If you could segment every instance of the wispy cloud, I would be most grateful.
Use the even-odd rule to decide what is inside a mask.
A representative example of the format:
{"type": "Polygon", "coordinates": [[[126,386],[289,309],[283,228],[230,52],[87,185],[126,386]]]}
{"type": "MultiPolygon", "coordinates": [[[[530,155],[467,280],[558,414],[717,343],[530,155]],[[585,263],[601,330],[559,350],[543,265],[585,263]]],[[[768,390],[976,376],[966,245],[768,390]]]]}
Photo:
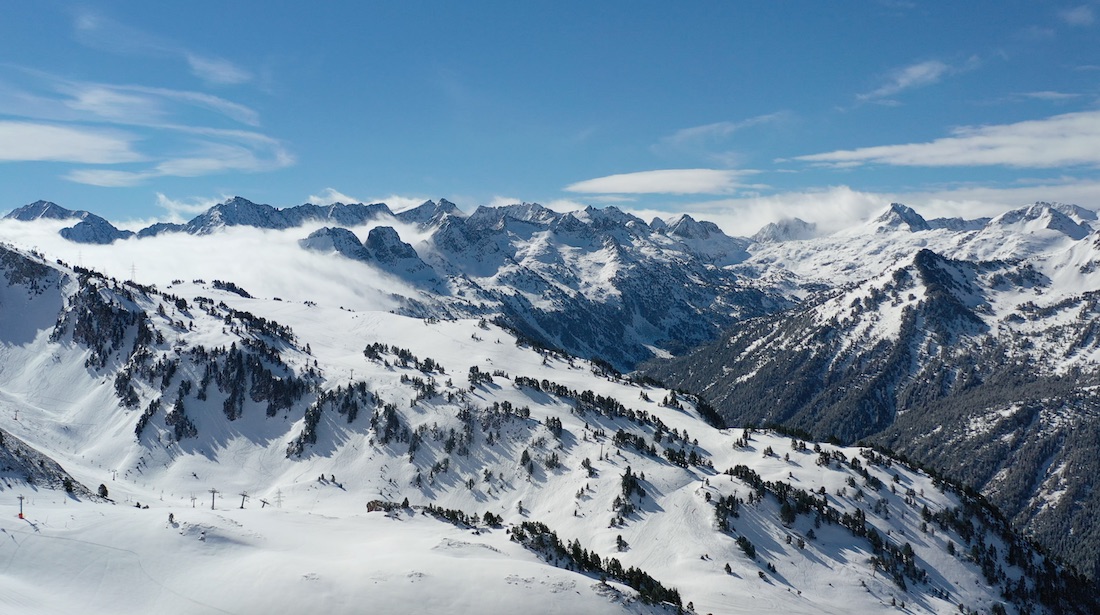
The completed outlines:
{"type": "Polygon", "coordinates": [[[189,150],[166,156],[160,162],[149,168],[135,171],[108,169],[76,169],[63,176],[73,182],[105,187],[122,187],[139,185],[153,178],[169,176],[180,177],[193,177],[230,172],[246,172],[251,173],[275,170],[294,164],[295,158],[279,141],[256,132],[178,127],[182,131],[198,136],[205,135],[216,137],[217,141],[200,138],[191,139],[189,150]]]}
{"type": "Polygon", "coordinates": [[[934,84],[940,81],[945,75],[950,74],[953,70],[951,66],[939,60],[928,60],[897,69],[890,74],[884,84],[874,90],[857,96],[860,101],[873,101],[886,99],[904,91],[934,84]]]}
{"type": "Polygon", "coordinates": [[[1100,166],[1100,110],[1059,115],[1048,118],[1001,125],[963,127],[952,130],[952,136],[929,142],[869,147],[850,150],[843,150],[797,157],[797,160],[836,166],[853,166],[874,163],[901,166],[951,167],[988,166],[992,165],[1022,168],[1050,168],[1075,165],[1100,166]]]}
{"type": "Polygon", "coordinates": [[[215,85],[232,85],[250,82],[254,77],[251,72],[226,59],[198,53],[170,39],[141,30],[110,18],[98,12],[84,10],[77,13],[73,22],[77,40],[90,47],[117,54],[172,58],[185,62],[192,74],[207,83],[215,85]]]}
{"type": "Polygon", "coordinates": [[[11,79],[0,81],[0,113],[44,120],[83,122],[103,122],[140,126],[155,126],[170,121],[172,117],[200,110],[212,111],[218,117],[253,126],[260,125],[259,114],[250,107],[213,95],[201,92],[130,84],[115,84],[73,80],[42,71],[8,64],[0,64],[0,80],[5,74],[11,79]]]}
{"type": "Polygon", "coordinates": [[[1057,102],[1075,99],[1080,97],[1080,94],[1054,91],[1033,91],[1019,94],[1019,97],[1027,99],[1047,101],[1057,102]]]}
{"type": "Polygon", "coordinates": [[[318,194],[314,195],[312,194],[308,197],[307,202],[316,205],[328,205],[336,203],[352,204],[365,202],[361,199],[348,195],[330,187],[327,187],[318,194]]]}
{"type": "Polygon", "coordinates": [[[607,195],[590,196],[586,196],[585,200],[594,203],[615,205],[616,204],[629,203],[637,201],[637,197],[612,194],[605,194],[607,195]]]}
{"type": "Polygon", "coordinates": [[[662,138],[650,148],[651,152],[659,156],[670,157],[683,161],[685,156],[702,161],[707,165],[732,168],[744,165],[747,157],[740,152],[729,150],[729,143],[735,140],[735,135],[742,131],[756,127],[781,123],[790,121],[792,114],[786,110],[773,113],[760,115],[737,121],[723,121],[684,128],[662,138]]]}
{"type": "Polygon", "coordinates": [[[569,185],[564,189],[570,192],[600,194],[722,194],[729,193],[744,186],[737,181],[741,177],[756,172],[742,170],[695,169],[665,169],[612,175],[586,180],[569,185]]]}
{"type": "Polygon", "coordinates": [[[1095,22],[1096,18],[1092,6],[1088,5],[1081,5],[1076,7],[1060,11],[1058,15],[1061,20],[1068,25],[1082,27],[1090,26],[1095,22]]]}
{"type": "Polygon", "coordinates": [[[12,81],[0,89],[0,113],[22,119],[8,122],[0,133],[0,162],[45,161],[103,165],[144,162],[136,168],[82,168],[67,170],[62,176],[69,181],[105,187],[135,186],[156,177],[191,177],[229,172],[262,172],[287,167],[296,161],[283,142],[251,129],[261,123],[255,110],[221,97],[199,92],[138,85],[80,82],[17,66],[0,65],[12,81]],[[243,129],[219,127],[226,126],[247,126],[243,129]]]}
{"type": "Polygon", "coordinates": [[[229,61],[221,58],[207,57],[188,52],[183,52],[192,74],[209,83],[233,85],[249,82],[254,78],[252,74],[229,61]]]}
{"type": "Polygon", "coordinates": [[[21,121],[0,121],[0,162],[31,161],[48,161],[90,164],[111,164],[135,162],[143,160],[143,156],[133,150],[132,145],[137,137],[126,133],[86,127],[80,127],[21,121]]]}
{"type": "Polygon", "coordinates": [[[677,146],[702,142],[714,141],[724,139],[743,129],[751,127],[773,123],[785,120],[791,115],[787,112],[777,112],[769,114],[761,115],[738,121],[724,121],[681,129],[661,140],[662,144],[677,146]]]}
{"type": "Polygon", "coordinates": [[[156,205],[167,212],[169,222],[184,222],[220,203],[225,201],[229,195],[221,195],[217,197],[188,197],[180,199],[173,199],[157,191],[156,196],[156,205]]]}

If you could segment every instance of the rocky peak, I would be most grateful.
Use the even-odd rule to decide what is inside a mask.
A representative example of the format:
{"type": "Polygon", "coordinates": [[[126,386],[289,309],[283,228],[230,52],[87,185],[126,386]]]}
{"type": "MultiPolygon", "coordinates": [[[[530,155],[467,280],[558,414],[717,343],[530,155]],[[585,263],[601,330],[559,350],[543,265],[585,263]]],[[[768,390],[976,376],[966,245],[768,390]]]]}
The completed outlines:
{"type": "Polygon", "coordinates": [[[429,200],[416,207],[398,213],[394,216],[400,221],[411,224],[416,224],[422,227],[432,227],[439,226],[447,216],[456,216],[460,217],[464,215],[455,204],[445,199],[440,199],[438,203],[429,200]]]}
{"type": "Polygon", "coordinates": [[[906,231],[915,232],[928,230],[932,228],[923,217],[910,207],[900,203],[892,203],[883,213],[870,222],[878,233],[898,231],[906,231]]]}
{"type": "Polygon", "coordinates": [[[251,226],[259,228],[280,229],[288,227],[285,221],[276,209],[270,205],[254,203],[242,197],[236,196],[216,205],[183,226],[185,231],[194,234],[208,234],[222,227],[235,226],[251,226]]]}
{"type": "Polygon", "coordinates": [[[1047,229],[1061,233],[1075,240],[1079,240],[1089,235],[1093,229],[1084,219],[1078,221],[1066,213],[1067,211],[1079,218],[1083,214],[1087,215],[1089,211],[1075,206],[1053,205],[1042,201],[1026,207],[1009,211],[996,217],[990,222],[990,226],[999,226],[1024,232],[1047,229]]]}
{"type": "Polygon", "coordinates": [[[369,260],[369,255],[357,237],[349,230],[342,228],[323,227],[309,234],[306,238],[299,240],[299,245],[305,249],[320,252],[336,252],[346,257],[356,260],[369,260]]]}
{"type": "Polygon", "coordinates": [[[120,230],[104,219],[98,216],[90,214],[75,225],[61,230],[60,234],[63,238],[77,243],[107,245],[119,239],[125,239],[133,236],[134,232],[127,230],[120,230]]]}
{"type": "Polygon", "coordinates": [[[60,206],[55,203],[43,200],[39,200],[16,209],[8,213],[4,218],[25,221],[31,221],[39,219],[54,219],[58,220],[75,219],[81,219],[87,216],[89,212],[70,210],[60,206]]]}
{"type": "Polygon", "coordinates": [[[394,228],[387,226],[381,226],[371,229],[364,245],[373,258],[383,263],[391,264],[399,260],[408,259],[420,259],[417,253],[411,245],[402,241],[399,234],[394,228]]]}
{"type": "Polygon", "coordinates": [[[770,223],[761,228],[751,239],[755,242],[762,243],[775,243],[787,241],[811,239],[816,236],[817,224],[807,222],[799,218],[792,218],[770,223]]]}

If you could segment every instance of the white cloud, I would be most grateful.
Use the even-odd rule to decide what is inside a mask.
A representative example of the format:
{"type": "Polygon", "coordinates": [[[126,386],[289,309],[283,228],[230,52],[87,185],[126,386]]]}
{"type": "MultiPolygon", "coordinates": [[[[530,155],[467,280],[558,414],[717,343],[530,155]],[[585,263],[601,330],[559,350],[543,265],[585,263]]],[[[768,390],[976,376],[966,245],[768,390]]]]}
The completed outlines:
{"type": "Polygon", "coordinates": [[[1043,119],[1025,121],[1012,124],[964,127],[952,130],[953,135],[930,142],[869,147],[801,156],[796,160],[833,165],[854,165],[876,163],[900,166],[986,166],[993,165],[1023,168],[1050,168],[1075,165],[1100,166],[1100,110],[1059,115],[1043,119]]]}
{"type": "Polygon", "coordinates": [[[138,168],[70,168],[62,177],[70,181],[104,187],[134,186],[161,176],[190,177],[234,171],[253,173],[275,170],[295,164],[295,158],[279,140],[252,130],[213,128],[205,124],[209,117],[196,116],[195,111],[205,110],[247,126],[259,125],[258,113],[244,105],[201,92],[134,85],[121,85],[72,81],[43,72],[12,66],[0,67],[29,79],[25,89],[0,84],[0,114],[24,118],[20,121],[0,121],[0,161],[50,161],[103,165],[146,162],[138,168]],[[103,124],[114,125],[125,130],[102,129],[103,124]],[[135,151],[140,142],[142,152],[135,151]]]}
{"type": "Polygon", "coordinates": [[[76,81],[37,70],[0,64],[0,70],[5,70],[24,82],[21,87],[9,82],[0,83],[0,113],[34,119],[75,122],[105,122],[130,126],[171,127],[176,117],[191,116],[195,110],[206,110],[247,126],[259,126],[259,113],[247,106],[216,96],[200,92],[129,84],[76,81]]]}
{"type": "Polygon", "coordinates": [[[424,197],[412,197],[393,194],[385,197],[371,199],[363,202],[376,203],[384,203],[389,207],[392,212],[396,213],[417,207],[431,199],[424,197]]]}
{"type": "Polygon", "coordinates": [[[0,162],[29,161],[52,161],[91,164],[110,164],[140,161],[144,158],[130,148],[135,136],[116,131],[20,121],[0,121],[0,162]]]}
{"type": "Polygon", "coordinates": [[[317,195],[310,195],[306,202],[316,205],[328,205],[336,203],[350,204],[363,203],[363,200],[343,193],[328,186],[317,195]]]}
{"type": "Polygon", "coordinates": [[[189,111],[188,107],[207,109],[235,121],[252,126],[259,126],[259,116],[255,110],[220,97],[199,92],[132,85],[118,85],[61,81],[57,81],[54,87],[73,98],[63,101],[69,108],[91,114],[82,118],[88,120],[107,120],[114,123],[155,127],[171,126],[168,117],[189,111]],[[170,107],[170,103],[177,103],[176,107],[170,107]]]}
{"type": "Polygon", "coordinates": [[[748,129],[761,126],[789,122],[794,115],[786,110],[773,113],[760,115],[737,121],[724,121],[684,128],[662,138],[650,147],[650,151],[656,155],[680,161],[691,159],[701,160],[706,166],[716,166],[720,168],[737,168],[743,166],[748,158],[744,153],[737,151],[721,150],[734,140],[734,135],[748,129]]]}
{"type": "Polygon", "coordinates": [[[569,185],[564,189],[570,192],[604,194],[726,194],[744,185],[737,183],[737,178],[755,172],[743,170],[693,169],[665,169],[612,175],[586,180],[569,185]]]}
{"type": "Polygon", "coordinates": [[[1080,6],[1065,10],[1059,12],[1059,17],[1067,24],[1073,26],[1091,26],[1095,21],[1095,15],[1091,6],[1087,5],[1080,6]]]}
{"type": "Polygon", "coordinates": [[[938,60],[928,60],[894,70],[885,84],[870,92],[856,96],[862,101],[885,99],[903,91],[936,83],[944,76],[954,71],[951,66],[938,60]]]}
{"type": "Polygon", "coordinates": [[[189,52],[183,52],[193,74],[206,82],[214,84],[231,85],[244,83],[252,80],[252,74],[229,61],[224,59],[202,56],[189,52]]]}
{"type": "Polygon", "coordinates": [[[150,179],[167,176],[180,177],[193,177],[234,171],[251,173],[275,170],[294,164],[295,159],[278,141],[255,132],[200,128],[178,127],[178,130],[193,134],[217,137],[217,141],[197,139],[190,142],[190,151],[176,155],[162,157],[161,161],[150,168],[134,171],[107,169],[76,169],[65,175],[65,179],[78,183],[106,187],[122,187],[139,185],[150,179]]]}
{"type": "Polygon", "coordinates": [[[683,146],[687,144],[720,140],[725,138],[740,130],[750,127],[783,121],[791,115],[786,112],[777,112],[769,114],[761,115],[739,121],[724,121],[681,129],[662,139],[662,144],[676,146],[683,146]]]}
{"type": "Polygon", "coordinates": [[[594,203],[611,204],[629,203],[637,201],[639,197],[609,194],[610,195],[586,196],[586,200],[594,203]]]}
{"type": "Polygon", "coordinates": [[[130,26],[91,11],[81,11],[75,17],[74,24],[78,40],[91,47],[114,53],[151,57],[162,57],[180,59],[187,63],[191,73],[208,84],[225,85],[241,84],[252,80],[253,76],[250,72],[223,58],[197,53],[174,41],[130,26]]]}
{"type": "Polygon", "coordinates": [[[199,92],[161,88],[154,88],[130,85],[128,86],[115,86],[122,91],[132,91],[150,94],[171,100],[210,110],[236,121],[251,126],[258,126],[260,122],[258,113],[249,107],[215,96],[199,92]]]}
{"type": "Polygon", "coordinates": [[[129,187],[137,185],[158,175],[150,171],[138,172],[103,169],[77,169],[64,174],[64,179],[77,183],[101,187],[129,187]]]}
{"type": "Polygon", "coordinates": [[[91,84],[84,87],[74,89],[71,100],[64,101],[66,105],[75,111],[115,123],[132,124],[148,123],[163,120],[164,112],[159,100],[149,96],[126,92],[110,87],[91,84]]]}
{"type": "Polygon", "coordinates": [[[1077,98],[1081,95],[1077,94],[1060,92],[1054,91],[1035,91],[1031,92],[1027,92],[1019,95],[1020,97],[1030,99],[1056,102],[1070,100],[1077,98]]]}
{"type": "Polygon", "coordinates": [[[224,202],[229,195],[221,195],[217,197],[189,197],[181,199],[173,199],[157,191],[156,196],[156,205],[167,212],[170,222],[184,222],[220,203],[224,202]]]}

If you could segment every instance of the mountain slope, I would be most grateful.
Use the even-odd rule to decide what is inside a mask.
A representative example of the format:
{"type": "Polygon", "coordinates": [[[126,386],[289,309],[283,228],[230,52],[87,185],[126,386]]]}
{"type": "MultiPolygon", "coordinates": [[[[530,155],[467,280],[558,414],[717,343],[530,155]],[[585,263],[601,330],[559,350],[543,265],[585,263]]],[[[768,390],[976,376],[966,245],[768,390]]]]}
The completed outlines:
{"type": "Polygon", "coordinates": [[[1093,332],[1097,315],[1097,292],[1069,293],[1028,262],[950,260],[923,249],[906,265],[856,285],[819,296],[790,311],[748,321],[723,340],[684,357],[648,368],[646,372],[671,384],[703,393],[730,423],[783,424],[818,436],[877,442],[935,467],[942,468],[986,493],[1022,529],[1037,537],[1092,576],[1098,574],[1097,540],[1090,520],[1100,501],[1091,486],[1100,467],[1089,437],[1100,425],[1094,411],[1097,345],[1093,332]]]}
{"type": "Polygon", "coordinates": [[[367,601],[393,611],[432,612],[444,605],[509,613],[534,599],[565,612],[668,612],[676,607],[642,604],[646,600],[688,603],[698,612],[874,613],[893,602],[915,612],[1030,608],[1031,612],[1093,609],[1094,595],[1010,532],[981,501],[931,475],[865,449],[816,445],[774,433],[714,429],[699,417],[707,409],[667,389],[644,386],[570,356],[532,348],[488,321],[417,319],[376,311],[354,311],[317,303],[248,298],[226,283],[178,282],[163,291],[7,251],[8,293],[0,314],[22,302],[48,300],[58,311],[13,342],[0,344],[0,391],[21,416],[7,430],[63,463],[80,483],[106,485],[117,503],[71,502],[50,492],[34,496],[23,523],[0,515],[0,527],[19,547],[0,546],[6,569],[2,595],[26,613],[74,607],[68,596],[82,596],[82,610],[251,611],[309,605],[331,612],[360,612],[367,601]],[[59,582],[67,592],[45,592],[59,582]]]}

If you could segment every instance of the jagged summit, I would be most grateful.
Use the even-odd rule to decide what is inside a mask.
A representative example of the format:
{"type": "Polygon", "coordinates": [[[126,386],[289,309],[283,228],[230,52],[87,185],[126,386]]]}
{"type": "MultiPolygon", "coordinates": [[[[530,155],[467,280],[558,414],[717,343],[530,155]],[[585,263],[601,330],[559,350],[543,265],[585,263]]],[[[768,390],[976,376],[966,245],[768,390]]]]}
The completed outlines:
{"type": "Polygon", "coordinates": [[[67,209],[50,201],[40,200],[15,209],[9,213],[3,218],[24,221],[31,221],[39,219],[53,219],[57,220],[82,219],[90,213],[83,210],[77,211],[67,209]]]}
{"type": "Polygon", "coordinates": [[[353,232],[344,228],[323,227],[311,233],[305,238],[299,240],[298,245],[304,249],[316,252],[334,252],[348,258],[373,265],[405,279],[414,284],[438,280],[438,276],[434,270],[420,258],[413,246],[401,240],[399,233],[391,226],[377,226],[370,230],[365,242],[361,242],[353,232]]]}
{"type": "Polygon", "coordinates": [[[188,233],[202,235],[211,233],[221,228],[231,226],[250,226],[258,228],[277,229],[287,228],[287,223],[278,210],[270,205],[254,203],[240,196],[236,196],[212,207],[183,225],[183,230],[188,233]]]}
{"type": "Polygon", "coordinates": [[[354,233],[347,229],[342,228],[322,227],[299,241],[299,245],[304,249],[317,252],[334,252],[355,260],[369,260],[370,256],[354,233]]]}
{"type": "Polygon", "coordinates": [[[910,207],[900,203],[892,203],[884,212],[872,220],[869,225],[879,232],[907,231],[914,232],[930,230],[931,226],[923,217],[910,207]]]}
{"type": "Polygon", "coordinates": [[[417,252],[411,245],[403,241],[398,233],[393,227],[385,226],[378,226],[369,231],[367,239],[364,243],[364,247],[370,252],[372,256],[380,262],[388,264],[393,264],[405,259],[419,259],[417,252]]]}
{"type": "Polygon", "coordinates": [[[1039,202],[1030,206],[1010,211],[995,217],[989,223],[989,227],[1000,227],[1024,233],[1039,230],[1051,230],[1065,235],[1074,240],[1081,240],[1094,230],[1088,222],[1096,220],[1096,213],[1073,205],[1057,205],[1043,202],[1039,202]]]}
{"type": "Polygon", "coordinates": [[[1046,206],[1068,216],[1078,223],[1096,221],[1098,220],[1098,213],[1094,210],[1085,208],[1078,205],[1056,202],[1049,202],[1039,201],[1034,205],[1042,206],[1046,206]]]}
{"type": "Polygon", "coordinates": [[[687,239],[706,239],[714,235],[724,235],[717,225],[708,221],[698,221],[687,214],[682,214],[666,221],[665,232],[669,235],[687,239]]]}
{"type": "Polygon", "coordinates": [[[104,218],[83,210],[70,210],[48,201],[40,200],[12,211],[4,218],[25,221],[32,221],[41,219],[58,220],[78,220],[77,224],[59,231],[60,235],[66,239],[77,243],[98,244],[109,244],[119,239],[123,239],[133,236],[133,232],[119,230],[104,218]]]}
{"type": "Polygon", "coordinates": [[[532,225],[544,226],[559,222],[565,215],[535,203],[521,203],[494,207],[488,206],[479,206],[466,220],[466,226],[471,229],[487,230],[491,229],[500,230],[517,222],[532,225]]]}
{"type": "Polygon", "coordinates": [[[773,243],[811,239],[817,235],[817,225],[798,218],[791,218],[767,224],[751,237],[754,242],[761,243],[773,243]]]}
{"type": "Polygon", "coordinates": [[[395,217],[402,222],[419,225],[426,228],[439,226],[445,217],[450,216],[464,217],[466,215],[454,203],[441,198],[438,203],[431,200],[426,201],[419,206],[396,213],[395,217]]]}
{"type": "Polygon", "coordinates": [[[103,218],[93,214],[89,214],[72,227],[66,228],[59,231],[60,235],[66,239],[78,243],[106,245],[120,239],[126,239],[135,235],[132,231],[119,229],[103,218]]]}

